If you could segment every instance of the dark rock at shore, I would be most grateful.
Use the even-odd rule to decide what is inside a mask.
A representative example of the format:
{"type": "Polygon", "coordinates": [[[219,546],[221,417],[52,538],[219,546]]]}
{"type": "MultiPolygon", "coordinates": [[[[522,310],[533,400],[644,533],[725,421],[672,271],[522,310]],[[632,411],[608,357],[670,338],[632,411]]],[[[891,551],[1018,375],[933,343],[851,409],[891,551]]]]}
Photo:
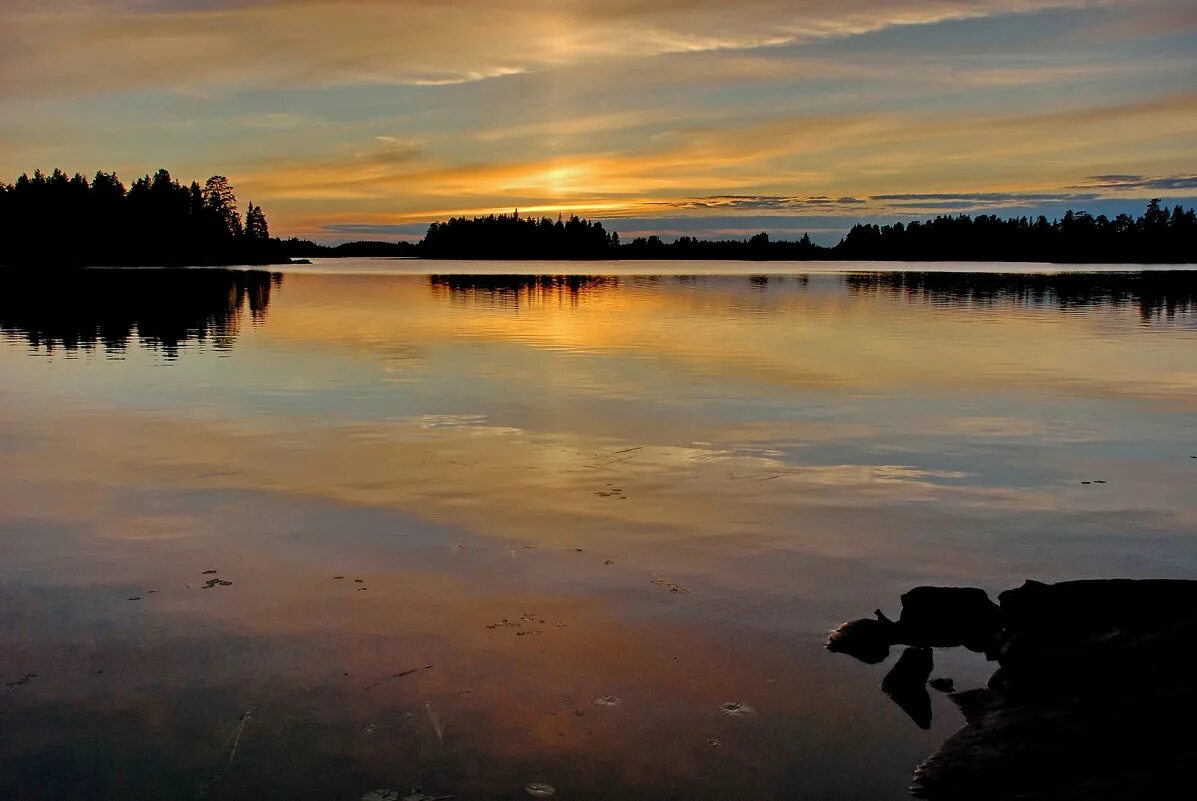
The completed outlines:
{"type": "Polygon", "coordinates": [[[877,619],[861,619],[845,623],[830,633],[826,647],[831,652],[847,654],[867,664],[877,664],[888,658],[894,634],[894,624],[879,614],[877,619]]]}
{"type": "MultiPolygon", "coordinates": [[[[950,695],[965,717],[965,724],[916,770],[912,794],[927,800],[1108,801],[1191,797],[1188,767],[1197,760],[1197,742],[1191,722],[1197,714],[1197,683],[1193,678],[1197,655],[1197,581],[1116,579],[1066,582],[1052,585],[1031,581],[999,595],[1000,626],[987,638],[986,653],[1000,665],[987,686],[950,695]]],[[[904,687],[932,661],[928,648],[909,648],[883,684],[904,687]],[[890,680],[905,659],[901,679],[890,680]]],[[[957,612],[932,608],[940,601],[951,605],[952,593],[924,593],[919,587],[918,613],[944,623],[957,612]]],[[[985,618],[976,631],[992,625],[991,611],[978,602],[973,610],[985,618]]],[[[959,616],[960,632],[975,630],[967,615],[959,616]]],[[[900,699],[885,689],[906,711],[912,696],[900,699]]],[[[937,633],[952,631],[946,623],[937,633]]]]}
{"type": "Polygon", "coordinates": [[[977,588],[941,587],[922,586],[912,589],[901,596],[902,609],[898,624],[902,641],[915,645],[941,647],[963,646],[973,651],[984,652],[1001,628],[1001,615],[998,605],[992,602],[985,591],[977,588]]]}
{"type": "Polygon", "coordinates": [[[891,621],[879,610],[875,610],[875,619],[864,618],[843,624],[830,634],[826,647],[832,652],[845,653],[869,664],[875,664],[888,658],[891,645],[900,644],[924,647],[949,647],[962,645],[974,651],[983,652],[991,648],[1001,627],[1001,614],[998,606],[991,601],[983,589],[971,588],[920,586],[901,595],[902,608],[898,622],[891,621]]]}

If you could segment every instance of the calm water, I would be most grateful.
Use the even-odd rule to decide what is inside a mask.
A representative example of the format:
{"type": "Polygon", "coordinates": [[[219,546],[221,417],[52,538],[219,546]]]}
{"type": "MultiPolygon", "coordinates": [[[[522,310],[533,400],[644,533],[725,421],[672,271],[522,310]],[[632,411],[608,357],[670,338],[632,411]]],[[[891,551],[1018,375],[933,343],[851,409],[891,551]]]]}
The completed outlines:
{"type": "MultiPolygon", "coordinates": [[[[975,584],[995,592],[1029,578],[1195,576],[1197,561],[1197,282],[1192,273],[1072,275],[990,275],[825,273],[751,276],[766,265],[578,265],[596,277],[501,276],[514,265],[341,261],[271,274],[209,270],[89,272],[75,279],[6,276],[0,311],[0,795],[3,799],[359,799],[376,788],[460,798],[525,799],[528,782],[549,783],[560,799],[902,799],[912,770],[961,720],[940,695],[931,732],[919,730],[876,689],[884,670],[824,652],[826,629],[879,607],[897,613],[897,595],[918,583],[975,584]],[[748,704],[756,715],[724,715],[728,702],[748,704]]],[[[935,671],[969,687],[988,676],[985,663],[945,653],[935,671]]]]}

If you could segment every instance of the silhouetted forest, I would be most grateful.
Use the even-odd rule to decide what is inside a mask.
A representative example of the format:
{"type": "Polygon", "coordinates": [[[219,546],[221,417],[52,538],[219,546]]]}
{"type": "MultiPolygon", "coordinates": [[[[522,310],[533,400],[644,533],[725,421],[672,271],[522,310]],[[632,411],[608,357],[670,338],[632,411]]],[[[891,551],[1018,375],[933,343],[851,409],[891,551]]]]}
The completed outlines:
{"type": "Polygon", "coordinates": [[[1169,211],[1154,199],[1138,219],[1122,213],[1114,218],[1069,210],[1060,220],[1024,217],[1003,219],[993,215],[946,215],[930,220],[888,225],[856,224],[836,246],[817,246],[805,235],[798,241],[772,241],[767,233],[760,233],[747,240],[706,241],[684,236],[669,244],[656,237],[638,238],[618,249],[620,258],[653,259],[821,260],[962,261],[996,261],[1090,263],[1197,263],[1197,214],[1178,205],[1169,211]]]}
{"type": "Polygon", "coordinates": [[[419,255],[424,258],[443,259],[604,259],[617,257],[619,243],[618,234],[608,235],[601,222],[592,222],[573,216],[569,220],[523,217],[517,211],[510,215],[494,215],[472,218],[452,218],[446,222],[431,224],[419,247],[419,255]]]}
{"type": "Polygon", "coordinates": [[[259,271],[205,270],[97,269],[77,271],[68,282],[53,273],[23,270],[6,271],[0,296],[0,332],[25,339],[30,347],[44,352],[90,350],[100,347],[111,353],[123,352],[133,340],[175,358],[181,345],[188,342],[212,343],[217,349],[230,349],[238,334],[245,310],[255,324],[265,318],[273,289],[282,283],[282,274],[259,271]]]}
{"type": "Polygon", "coordinates": [[[1001,219],[995,216],[942,216],[927,222],[897,223],[885,226],[857,224],[832,251],[834,258],[853,260],[978,261],[1023,261],[1093,263],[1197,263],[1197,213],[1177,205],[1169,211],[1157,199],[1150,202],[1143,216],[1135,218],[1123,213],[1113,219],[1069,210],[1060,220],[1050,221],[1045,216],[1001,219]]]}
{"type": "Polygon", "coordinates": [[[746,240],[702,240],[689,236],[680,237],[672,243],[666,243],[657,236],[635,238],[620,248],[619,257],[629,259],[716,260],[810,260],[835,258],[834,249],[814,244],[806,234],[799,241],[773,240],[763,231],[746,240]]]}
{"type": "Polygon", "coordinates": [[[1069,210],[1060,220],[1023,217],[1003,219],[993,215],[946,215],[930,220],[888,225],[856,224],[836,246],[818,246],[806,235],[795,241],[773,239],[764,231],[744,240],[703,240],[687,235],[669,243],[657,236],[641,237],[622,243],[617,232],[607,233],[602,224],[575,217],[555,220],[510,214],[456,219],[432,224],[420,244],[359,242],[332,248],[291,240],[288,255],[410,255],[434,259],[546,259],[803,260],[983,261],[1103,263],[1197,263],[1197,213],[1177,205],[1169,211],[1154,199],[1138,219],[1122,213],[1114,218],[1069,210]]]}
{"type": "Polygon", "coordinates": [[[1136,272],[1066,273],[1044,274],[1009,273],[901,272],[853,273],[843,277],[845,284],[852,292],[889,291],[929,301],[954,304],[969,303],[985,305],[1011,302],[1031,306],[1053,305],[1065,310],[1097,305],[1110,306],[1136,306],[1143,318],[1168,317],[1197,310],[1197,270],[1148,270],[1136,272]]]}
{"type": "Polygon", "coordinates": [[[248,202],[243,216],[232,186],[224,176],[211,176],[202,187],[197,181],[183,186],[165,170],[137,179],[128,189],[114,173],[97,172],[91,180],[77,173],[69,177],[59,169],[50,174],[21,175],[13,184],[0,183],[0,263],[60,266],[99,265],[206,265],[274,263],[287,260],[279,241],[270,238],[267,219],[261,207],[248,202]]]}
{"type": "Polygon", "coordinates": [[[356,241],[333,245],[325,245],[306,240],[293,238],[280,242],[284,252],[291,258],[331,257],[335,258],[350,257],[360,258],[389,257],[418,258],[418,246],[412,242],[356,241]]]}
{"type": "Polygon", "coordinates": [[[232,185],[221,175],[183,186],[165,170],[139,178],[127,188],[114,173],[97,172],[92,179],[59,171],[20,176],[13,184],[0,183],[0,263],[52,265],[211,265],[279,263],[302,257],[418,257],[430,259],[574,259],[996,261],[1090,263],[1197,263],[1197,213],[1178,205],[1169,210],[1154,199],[1139,218],[1122,213],[1113,218],[1069,210],[1061,219],[957,215],[886,225],[858,223],[834,246],[818,246],[806,234],[797,241],[773,240],[765,231],[744,240],[702,240],[687,235],[669,243],[654,235],[622,243],[617,232],[607,232],[602,223],[573,216],[554,220],[510,214],[455,218],[431,224],[420,243],[360,241],[331,246],[295,238],[284,240],[270,237],[267,219],[261,207],[248,202],[242,215],[232,185]]]}

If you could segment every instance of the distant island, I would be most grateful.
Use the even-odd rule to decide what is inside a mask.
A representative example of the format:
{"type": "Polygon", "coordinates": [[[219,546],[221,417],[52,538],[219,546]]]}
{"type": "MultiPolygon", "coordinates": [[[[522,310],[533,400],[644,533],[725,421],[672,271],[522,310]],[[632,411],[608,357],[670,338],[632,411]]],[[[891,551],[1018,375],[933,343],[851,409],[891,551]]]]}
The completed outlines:
{"type": "Polygon", "coordinates": [[[0,183],[0,265],[107,266],[265,265],[313,257],[400,257],[434,259],[542,260],[607,260],[630,259],[720,260],[978,261],[1084,263],[1197,263],[1197,212],[1177,205],[1169,210],[1156,198],[1138,218],[1122,213],[1113,218],[1070,209],[1059,219],[960,214],[886,225],[858,223],[834,246],[816,245],[807,234],[797,240],[773,240],[765,231],[746,239],[712,241],[683,236],[669,243],[654,235],[624,242],[600,222],[574,217],[553,219],[513,213],[433,222],[420,242],[359,241],[330,246],[303,239],[271,237],[265,212],[250,202],[243,215],[229,180],[220,175],[184,186],[163,169],[126,187],[114,173],[97,172],[91,180],[77,173],[69,177],[62,170],[21,176],[12,184],[0,183]]]}
{"type": "Polygon", "coordinates": [[[1197,263],[1197,212],[1177,206],[1167,211],[1158,199],[1152,201],[1138,219],[1122,213],[1113,219],[1070,210],[1059,220],[960,215],[940,216],[932,220],[887,225],[857,224],[834,246],[817,245],[806,234],[798,240],[774,240],[764,231],[744,240],[701,240],[687,235],[668,243],[656,236],[640,237],[622,243],[617,232],[607,233],[601,223],[578,218],[552,220],[511,214],[455,219],[431,225],[425,238],[410,252],[427,259],[584,259],[938,261],[990,261],[1086,263],[1197,263]]]}

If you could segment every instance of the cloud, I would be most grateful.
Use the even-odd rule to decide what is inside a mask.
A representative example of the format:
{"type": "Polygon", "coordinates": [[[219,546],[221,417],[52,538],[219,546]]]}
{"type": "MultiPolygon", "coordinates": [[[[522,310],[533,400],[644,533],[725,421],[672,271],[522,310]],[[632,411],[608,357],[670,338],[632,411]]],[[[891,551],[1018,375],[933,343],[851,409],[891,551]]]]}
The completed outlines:
{"type": "Polygon", "coordinates": [[[1103,189],[1126,190],[1186,190],[1197,189],[1197,174],[1148,177],[1137,175],[1112,174],[1093,176],[1077,186],[1083,188],[1091,187],[1103,189]]]}
{"type": "Polygon", "coordinates": [[[708,210],[746,210],[750,211],[785,210],[789,211],[858,206],[868,203],[865,199],[849,196],[843,196],[834,198],[825,196],[778,196],[756,195],[718,195],[674,201],[661,201],[655,204],[673,209],[708,210]]]}
{"type": "Polygon", "coordinates": [[[1091,0],[845,0],[841,2],[746,0],[733,5],[720,0],[619,0],[603,3],[553,3],[530,0],[462,0],[453,3],[307,0],[263,0],[207,6],[161,2],[149,8],[134,0],[57,4],[14,2],[0,13],[5,42],[0,59],[6,78],[0,91],[5,95],[102,92],[146,88],[208,92],[215,86],[250,88],[364,84],[440,86],[472,82],[571,65],[689,53],[751,50],[825,39],[849,37],[890,28],[1101,4],[1091,0]]]}
{"type": "Polygon", "coordinates": [[[1197,190],[1197,175],[1185,175],[1147,177],[1131,174],[1108,174],[1089,177],[1080,183],[1054,191],[955,192],[945,192],[880,194],[867,197],[874,209],[906,209],[975,210],[998,209],[1039,205],[1084,204],[1104,199],[1116,199],[1128,192],[1197,190]],[[1072,191],[1078,189],[1094,190],[1083,192],[1072,191]]]}
{"type": "Polygon", "coordinates": [[[1056,192],[1014,192],[953,193],[907,193],[870,196],[869,200],[891,208],[961,208],[980,209],[990,207],[1005,207],[1015,204],[1054,203],[1065,202],[1083,202],[1093,200],[1100,196],[1095,193],[1056,192]]]}

